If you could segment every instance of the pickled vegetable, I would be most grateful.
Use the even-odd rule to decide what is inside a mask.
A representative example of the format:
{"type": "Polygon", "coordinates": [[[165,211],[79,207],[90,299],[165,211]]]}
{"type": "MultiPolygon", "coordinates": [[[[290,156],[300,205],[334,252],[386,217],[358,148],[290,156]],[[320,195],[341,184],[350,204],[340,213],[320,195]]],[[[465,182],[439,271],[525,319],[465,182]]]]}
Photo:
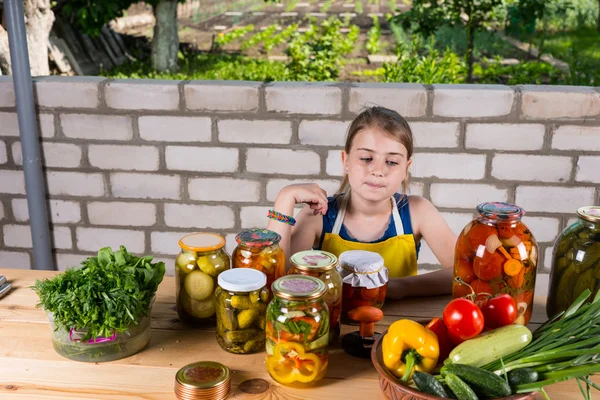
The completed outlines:
{"type": "Polygon", "coordinates": [[[212,277],[201,271],[197,270],[192,272],[186,276],[184,286],[187,294],[192,298],[200,301],[205,299],[212,295],[214,286],[214,282],[212,277]]]}
{"type": "Polygon", "coordinates": [[[192,298],[187,293],[182,291],[180,294],[180,301],[182,306],[187,313],[197,318],[207,318],[212,316],[215,312],[215,304],[214,297],[211,292],[209,297],[204,299],[200,301],[192,298]]]}
{"type": "Polygon", "coordinates": [[[356,324],[347,318],[347,313],[353,309],[362,306],[371,306],[381,308],[383,305],[387,291],[388,284],[387,283],[378,288],[353,287],[347,283],[343,283],[342,322],[356,324]]]}

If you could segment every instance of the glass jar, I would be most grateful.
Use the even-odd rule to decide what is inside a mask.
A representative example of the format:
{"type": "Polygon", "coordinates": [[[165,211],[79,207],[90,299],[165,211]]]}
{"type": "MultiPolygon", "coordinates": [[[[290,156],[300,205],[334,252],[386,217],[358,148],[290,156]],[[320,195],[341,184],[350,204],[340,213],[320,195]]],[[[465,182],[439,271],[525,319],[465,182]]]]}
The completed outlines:
{"type": "Polygon", "coordinates": [[[342,308],[342,279],[340,274],[337,270],[338,262],[337,258],[334,254],[320,250],[308,250],[296,253],[290,258],[291,267],[288,274],[296,274],[312,276],[318,278],[325,283],[327,290],[324,296],[324,300],[327,304],[330,316],[329,342],[334,343],[339,338],[340,332],[340,319],[342,308]]]}
{"type": "Polygon", "coordinates": [[[275,281],[272,287],[274,298],[269,304],[267,310],[266,337],[266,366],[271,377],[277,382],[287,385],[306,386],[321,379],[326,373],[328,362],[329,313],[323,297],[327,289],[322,281],[314,277],[302,275],[287,275],[275,281]]]}
{"type": "Polygon", "coordinates": [[[266,307],[270,292],[266,288],[266,275],[260,271],[244,268],[246,269],[232,269],[225,271],[218,276],[218,286],[215,292],[217,323],[216,335],[218,344],[228,352],[239,354],[248,354],[264,350],[265,340],[266,307]]]}
{"type": "Polygon", "coordinates": [[[389,274],[388,270],[384,265],[384,259],[380,254],[373,252],[361,250],[351,250],[342,253],[340,256],[338,269],[342,277],[343,282],[342,295],[342,309],[341,322],[348,324],[356,324],[356,322],[350,320],[347,315],[350,310],[362,306],[372,306],[378,308],[383,306],[387,291],[389,274]]]}
{"type": "Polygon", "coordinates": [[[279,245],[281,237],[278,233],[269,230],[261,229],[252,229],[241,232],[235,237],[238,244],[233,253],[233,268],[252,268],[263,272],[267,277],[267,286],[269,289],[274,281],[285,274],[285,256],[279,245]]]}
{"type": "Polygon", "coordinates": [[[549,285],[549,292],[546,307],[546,314],[550,318],[556,314],[567,309],[578,297],[581,293],[587,289],[591,291],[593,297],[600,287],[600,206],[595,206],[580,207],[577,211],[578,220],[565,229],[556,240],[554,246],[549,285]]]}
{"type": "Polygon", "coordinates": [[[518,308],[516,324],[526,325],[531,318],[538,261],[538,245],[529,229],[521,220],[525,212],[522,208],[512,204],[500,202],[488,202],[477,205],[478,217],[465,226],[457,240],[454,262],[454,277],[460,277],[465,285],[454,280],[452,293],[454,298],[463,297],[471,293],[471,287],[475,293],[487,293],[494,295],[501,293],[509,294],[515,299],[518,308]]]}
{"type": "Polygon", "coordinates": [[[176,259],[175,277],[176,281],[176,309],[181,320],[190,323],[215,323],[215,311],[214,292],[217,286],[217,278],[220,273],[230,268],[230,258],[224,248],[225,240],[222,236],[211,233],[193,233],[180,239],[179,244],[181,251],[176,259]]]}

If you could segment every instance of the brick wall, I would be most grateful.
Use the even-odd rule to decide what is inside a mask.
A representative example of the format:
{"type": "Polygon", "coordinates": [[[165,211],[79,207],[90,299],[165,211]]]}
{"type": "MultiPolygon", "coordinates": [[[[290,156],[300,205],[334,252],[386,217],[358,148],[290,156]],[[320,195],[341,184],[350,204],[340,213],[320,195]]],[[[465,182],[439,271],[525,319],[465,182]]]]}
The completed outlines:
{"type": "MultiPolygon", "coordinates": [[[[472,218],[475,206],[482,201],[510,201],[527,209],[526,221],[541,244],[542,265],[547,269],[553,240],[572,219],[578,206],[600,203],[600,93],[594,88],[576,87],[379,84],[333,84],[106,80],[96,77],[47,77],[36,80],[35,87],[58,269],[73,265],[102,246],[123,244],[136,253],[150,253],[166,261],[172,274],[172,257],[178,252],[177,239],[188,232],[213,229],[226,235],[229,251],[233,250],[235,234],[245,228],[266,226],[266,212],[281,187],[292,182],[318,182],[331,194],[337,189],[341,175],[340,152],[349,122],[364,105],[378,104],[397,110],[411,121],[417,145],[412,172],[412,193],[425,195],[440,209],[456,233],[472,218]]],[[[0,77],[0,267],[31,268],[32,258],[21,154],[12,83],[8,77],[0,77]]],[[[425,244],[420,260],[424,270],[436,268],[437,262],[425,244]]]]}

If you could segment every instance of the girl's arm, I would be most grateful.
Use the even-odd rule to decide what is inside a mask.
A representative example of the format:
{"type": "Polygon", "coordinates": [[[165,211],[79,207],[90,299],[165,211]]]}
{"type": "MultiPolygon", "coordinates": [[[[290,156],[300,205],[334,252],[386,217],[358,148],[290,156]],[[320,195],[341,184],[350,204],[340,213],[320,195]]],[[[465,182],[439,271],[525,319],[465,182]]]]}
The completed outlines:
{"type": "Polygon", "coordinates": [[[409,203],[412,226],[416,241],[420,241],[421,237],[425,240],[440,263],[444,267],[442,270],[415,276],[403,278],[393,278],[389,280],[388,298],[399,299],[404,297],[441,295],[451,293],[454,258],[454,249],[457,238],[434,205],[425,198],[418,196],[409,196],[409,203]]]}

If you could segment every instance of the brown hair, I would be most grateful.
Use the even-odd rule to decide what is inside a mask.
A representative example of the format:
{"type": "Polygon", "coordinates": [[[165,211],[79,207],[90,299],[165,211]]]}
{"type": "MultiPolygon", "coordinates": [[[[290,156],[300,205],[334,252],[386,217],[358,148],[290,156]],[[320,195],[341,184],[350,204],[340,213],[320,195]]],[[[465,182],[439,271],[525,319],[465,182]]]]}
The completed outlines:
{"type": "MultiPolygon", "coordinates": [[[[369,128],[378,128],[398,140],[407,150],[407,156],[410,161],[413,154],[414,141],[411,128],[406,120],[396,111],[386,108],[377,106],[367,108],[363,111],[354,119],[349,128],[344,149],[348,155],[356,135],[363,130],[369,128]]],[[[336,195],[347,192],[350,190],[348,178],[345,173],[342,183],[336,195]]],[[[408,186],[408,174],[407,177],[402,183],[402,190],[406,194],[408,186]]]]}

